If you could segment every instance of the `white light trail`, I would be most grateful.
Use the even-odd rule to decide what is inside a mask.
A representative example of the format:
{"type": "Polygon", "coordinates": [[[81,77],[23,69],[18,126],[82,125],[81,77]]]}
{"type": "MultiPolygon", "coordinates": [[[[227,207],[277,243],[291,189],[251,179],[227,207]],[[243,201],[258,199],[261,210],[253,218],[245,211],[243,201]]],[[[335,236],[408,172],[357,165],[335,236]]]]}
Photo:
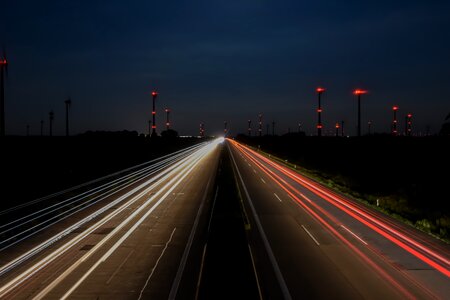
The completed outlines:
{"type": "MultiPolygon", "coordinates": [[[[143,191],[121,206],[95,223],[78,235],[62,245],[17,276],[0,288],[0,296],[1,298],[49,264],[107,222],[147,194],[158,185],[169,180],[164,186],[137,209],[118,226],[76,263],[66,270],[63,274],[73,269],[86,259],[100,247],[148,206],[153,200],[161,195],[165,189],[170,188],[162,197],[139,221],[134,224],[131,231],[129,231],[116,243],[117,247],[113,248],[104,255],[102,261],[111,255],[112,251],[118,247],[143,221],[173,190],[192,170],[199,162],[199,161],[213,150],[220,141],[216,140],[197,150],[193,153],[174,164],[150,180],[142,184],[136,188],[80,221],[32,249],[4,266],[0,270],[1,275],[26,259],[52,244],[83,224],[91,220],[111,207],[119,203],[144,188],[143,191]],[[149,182],[155,181],[159,181],[148,186],[149,182]]],[[[44,295],[54,287],[59,281],[56,280],[45,289],[38,295],[44,295]]]]}

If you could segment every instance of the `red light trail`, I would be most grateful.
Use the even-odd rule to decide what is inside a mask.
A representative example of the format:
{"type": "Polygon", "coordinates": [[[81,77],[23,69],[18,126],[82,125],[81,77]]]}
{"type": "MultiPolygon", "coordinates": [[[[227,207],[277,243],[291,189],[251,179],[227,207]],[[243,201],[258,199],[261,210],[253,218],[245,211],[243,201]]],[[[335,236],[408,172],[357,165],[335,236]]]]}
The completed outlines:
{"type": "MultiPolygon", "coordinates": [[[[393,226],[367,210],[359,207],[347,199],[321,187],[316,183],[274,162],[243,145],[233,142],[236,147],[250,159],[256,163],[261,169],[292,196],[296,201],[300,199],[287,190],[286,185],[300,195],[300,192],[287,183],[261,163],[262,161],[284,174],[326,201],[338,208],[368,227],[392,242],[406,251],[448,277],[450,277],[449,264],[449,260],[441,255],[435,252],[424,245],[405,235],[398,230],[392,227],[393,226]]],[[[331,216],[315,203],[311,202],[313,206],[333,220],[331,216]]]]}

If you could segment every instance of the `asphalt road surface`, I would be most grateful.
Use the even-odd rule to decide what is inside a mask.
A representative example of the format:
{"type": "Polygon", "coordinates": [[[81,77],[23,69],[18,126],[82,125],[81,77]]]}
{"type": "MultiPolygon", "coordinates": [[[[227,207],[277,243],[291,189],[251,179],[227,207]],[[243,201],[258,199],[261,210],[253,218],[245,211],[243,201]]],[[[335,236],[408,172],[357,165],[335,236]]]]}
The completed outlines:
{"type": "MultiPolygon", "coordinates": [[[[151,176],[140,180],[138,186],[131,186],[112,196],[108,203],[114,204],[105,211],[67,233],[63,231],[72,226],[69,221],[56,224],[33,237],[33,241],[29,243],[23,242],[12,246],[5,250],[2,260],[0,283],[0,299],[163,299],[181,297],[178,293],[197,228],[207,217],[203,216],[206,204],[212,197],[219,156],[220,140],[216,140],[193,151],[166,166],[151,176]],[[35,241],[48,239],[52,241],[34,254],[33,250],[42,245],[35,241]]],[[[97,207],[84,214],[88,217],[98,211],[97,207]]]]}
{"type": "Polygon", "coordinates": [[[237,175],[240,189],[252,227],[249,237],[257,261],[256,268],[259,272],[259,280],[266,298],[305,299],[364,299],[450,298],[449,261],[449,246],[419,232],[361,204],[346,198],[242,145],[228,139],[228,145],[237,175]],[[273,285],[276,278],[277,286],[273,285]]]}
{"type": "Polygon", "coordinates": [[[345,197],[317,183],[249,148],[230,140],[218,139],[212,142],[202,144],[133,170],[130,174],[117,176],[79,191],[69,191],[62,201],[39,202],[8,211],[9,220],[0,223],[0,299],[359,299],[450,299],[449,246],[351,199],[345,197]],[[17,213],[23,208],[26,213],[22,216],[17,213]]]}

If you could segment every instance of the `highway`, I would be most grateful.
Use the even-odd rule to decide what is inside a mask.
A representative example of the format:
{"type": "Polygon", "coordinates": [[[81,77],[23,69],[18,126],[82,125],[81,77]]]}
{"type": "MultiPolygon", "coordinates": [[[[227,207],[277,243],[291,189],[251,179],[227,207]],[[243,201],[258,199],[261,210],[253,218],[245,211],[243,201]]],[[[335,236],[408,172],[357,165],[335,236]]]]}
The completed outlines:
{"type": "MultiPolygon", "coordinates": [[[[219,148],[224,139],[218,139],[177,153],[150,165],[143,166],[122,177],[112,179],[75,195],[71,192],[66,200],[41,206],[28,214],[2,224],[0,280],[0,299],[135,299],[173,299],[180,296],[179,290],[198,227],[203,226],[207,206],[214,189],[214,180],[220,153],[219,148]]],[[[23,206],[8,211],[8,216],[20,210],[23,206]]]]}
{"type": "Polygon", "coordinates": [[[371,208],[341,195],[245,146],[230,139],[227,139],[239,187],[251,225],[248,236],[258,272],[259,281],[264,295],[269,299],[437,299],[450,299],[449,260],[449,245],[440,242],[371,208]]]}
{"type": "Polygon", "coordinates": [[[229,139],[215,139],[183,150],[104,178],[0,212],[3,219],[0,225],[0,299],[208,299],[213,298],[282,299],[448,299],[450,294],[449,267],[449,246],[356,201],[339,194],[250,148],[229,139]]]}

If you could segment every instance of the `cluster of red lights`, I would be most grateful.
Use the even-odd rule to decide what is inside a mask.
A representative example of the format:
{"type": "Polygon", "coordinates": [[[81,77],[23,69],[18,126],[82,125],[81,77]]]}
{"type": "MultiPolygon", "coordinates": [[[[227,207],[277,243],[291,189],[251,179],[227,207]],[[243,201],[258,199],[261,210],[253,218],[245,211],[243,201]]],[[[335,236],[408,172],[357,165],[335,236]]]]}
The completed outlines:
{"type": "Polygon", "coordinates": [[[1,61],[0,59],[0,64],[5,65],[8,63],[6,59],[2,59],[1,61]]]}
{"type": "Polygon", "coordinates": [[[154,97],[155,97],[159,94],[155,91],[152,91],[151,95],[154,97]]]}

